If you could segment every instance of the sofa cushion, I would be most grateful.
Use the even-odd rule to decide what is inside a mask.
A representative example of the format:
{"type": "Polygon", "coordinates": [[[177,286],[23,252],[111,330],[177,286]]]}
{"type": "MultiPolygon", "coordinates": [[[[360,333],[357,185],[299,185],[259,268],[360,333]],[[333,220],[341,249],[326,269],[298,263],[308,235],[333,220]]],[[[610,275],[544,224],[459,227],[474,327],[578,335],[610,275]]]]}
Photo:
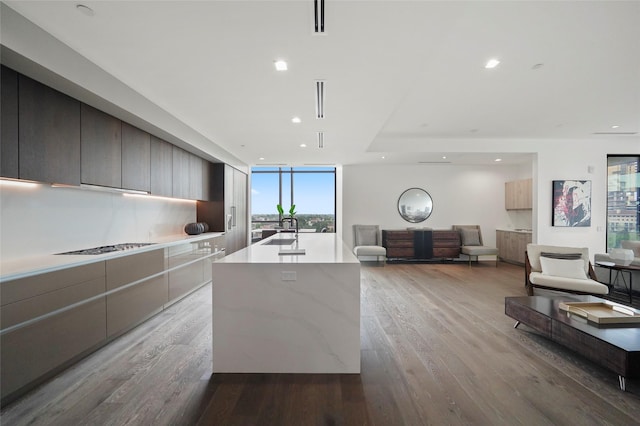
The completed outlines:
{"type": "Polygon", "coordinates": [[[634,257],[636,258],[640,258],[640,241],[623,240],[625,241],[621,241],[621,244],[622,248],[632,250],[634,253],[634,257]]]}
{"type": "Polygon", "coordinates": [[[569,278],[586,280],[588,278],[584,270],[584,262],[580,259],[558,259],[541,256],[540,260],[542,269],[542,274],[550,276],[569,278]]]}
{"type": "Polygon", "coordinates": [[[462,244],[464,246],[480,246],[480,237],[478,229],[468,228],[462,228],[460,229],[462,244]]]}
{"type": "Polygon", "coordinates": [[[484,246],[462,246],[461,249],[461,253],[472,256],[489,255],[498,255],[498,249],[496,248],[484,246]]]}
{"type": "Polygon", "coordinates": [[[579,253],[561,253],[545,252],[541,252],[539,256],[548,258],[557,259],[581,259],[583,254],[579,253]]]}
{"type": "Polygon", "coordinates": [[[527,254],[531,267],[531,272],[542,272],[540,261],[540,256],[542,252],[552,253],[581,253],[581,256],[584,263],[585,274],[588,274],[589,270],[589,248],[583,248],[559,246],[555,246],[534,244],[531,243],[527,245],[527,254]]]}
{"type": "Polygon", "coordinates": [[[552,287],[561,290],[581,291],[582,292],[596,294],[608,294],[609,290],[608,286],[591,279],[576,279],[545,275],[539,272],[532,272],[529,277],[532,284],[548,287],[552,287]]]}
{"type": "Polygon", "coordinates": [[[366,225],[357,227],[355,239],[356,246],[373,246],[377,245],[378,240],[377,236],[378,234],[378,230],[377,226],[367,226],[366,225]]]}
{"type": "Polygon", "coordinates": [[[354,247],[354,254],[357,256],[386,256],[386,251],[385,247],[372,245],[373,246],[358,246],[354,247]]]}

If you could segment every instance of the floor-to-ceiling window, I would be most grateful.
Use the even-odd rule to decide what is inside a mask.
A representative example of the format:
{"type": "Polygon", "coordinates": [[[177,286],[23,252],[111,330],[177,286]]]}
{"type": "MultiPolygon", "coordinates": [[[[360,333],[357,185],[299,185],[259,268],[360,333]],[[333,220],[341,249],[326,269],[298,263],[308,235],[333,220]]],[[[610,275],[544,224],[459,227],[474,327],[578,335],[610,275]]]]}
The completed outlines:
{"type": "Polygon", "coordinates": [[[608,156],[608,176],[607,183],[608,187],[607,198],[607,248],[620,248],[622,240],[640,240],[640,156],[613,156],[608,156]]]}
{"type": "Polygon", "coordinates": [[[335,232],[336,202],[336,172],[334,167],[253,167],[252,171],[251,196],[252,231],[264,229],[273,229],[280,226],[282,218],[278,213],[276,205],[281,204],[287,218],[290,207],[294,204],[300,232],[335,232]]]}

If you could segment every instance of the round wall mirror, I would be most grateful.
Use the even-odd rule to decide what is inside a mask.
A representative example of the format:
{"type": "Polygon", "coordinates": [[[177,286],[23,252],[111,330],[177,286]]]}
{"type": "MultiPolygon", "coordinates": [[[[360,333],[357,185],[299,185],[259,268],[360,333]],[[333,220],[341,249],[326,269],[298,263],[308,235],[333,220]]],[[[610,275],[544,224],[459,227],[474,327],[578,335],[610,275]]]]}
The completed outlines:
{"type": "Polygon", "coordinates": [[[431,215],[433,207],[433,202],[431,196],[425,190],[418,188],[412,188],[403,192],[399,198],[398,203],[398,210],[403,219],[412,223],[418,223],[424,221],[431,215]]]}

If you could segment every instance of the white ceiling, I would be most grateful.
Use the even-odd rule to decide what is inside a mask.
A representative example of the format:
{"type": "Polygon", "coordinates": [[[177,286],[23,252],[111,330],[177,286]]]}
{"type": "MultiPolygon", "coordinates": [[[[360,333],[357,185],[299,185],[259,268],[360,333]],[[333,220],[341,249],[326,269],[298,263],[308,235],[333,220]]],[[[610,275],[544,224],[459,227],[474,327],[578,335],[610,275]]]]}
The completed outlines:
{"type": "Polygon", "coordinates": [[[313,35],[313,1],[235,1],[5,1],[6,4],[168,112],[248,164],[314,164],[407,163],[443,161],[465,164],[491,163],[499,155],[507,164],[529,161],[534,144],[567,139],[637,138],[640,126],[640,2],[577,1],[326,1],[326,35],[313,35]],[[314,119],[314,80],[326,80],[326,119],[314,119]],[[290,70],[277,73],[273,60],[286,59],[290,70]],[[94,9],[94,16],[85,16],[75,8],[80,2],[94,9]],[[325,131],[325,149],[317,148],[316,131],[325,131]],[[483,64],[492,57],[502,62],[490,71],[483,64]],[[622,132],[636,135],[601,136],[594,132],[622,132]],[[301,117],[301,124],[290,123],[293,116],[301,117]],[[509,146],[499,152],[493,146],[509,146]]]}

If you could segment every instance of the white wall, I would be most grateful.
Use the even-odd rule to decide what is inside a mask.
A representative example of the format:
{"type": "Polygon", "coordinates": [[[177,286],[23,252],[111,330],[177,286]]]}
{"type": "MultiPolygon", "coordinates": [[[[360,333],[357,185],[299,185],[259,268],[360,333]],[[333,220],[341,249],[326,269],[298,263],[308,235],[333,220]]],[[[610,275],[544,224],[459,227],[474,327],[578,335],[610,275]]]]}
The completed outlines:
{"type": "Polygon", "coordinates": [[[80,249],[109,244],[140,242],[153,242],[154,238],[182,234],[185,223],[196,221],[196,204],[192,201],[174,201],[150,198],[126,197],[122,194],[101,192],[74,188],[53,188],[48,185],[38,184],[31,188],[15,187],[3,184],[0,189],[0,256],[3,262],[14,259],[80,249]]]}
{"type": "Polygon", "coordinates": [[[403,229],[409,227],[429,227],[435,229],[451,229],[452,225],[477,224],[481,226],[484,244],[495,246],[495,228],[511,228],[523,226],[513,222],[515,218],[504,209],[504,182],[517,179],[531,171],[530,165],[511,166],[401,165],[353,165],[343,167],[343,220],[342,237],[349,247],[353,247],[353,224],[377,224],[382,229],[403,229]],[[397,209],[397,201],[402,192],[413,187],[422,188],[430,194],[433,200],[433,212],[427,220],[418,224],[409,223],[400,216],[397,209]]]}
{"type": "Polygon", "coordinates": [[[502,166],[459,166],[443,165],[431,166],[409,165],[403,166],[357,165],[344,167],[343,192],[343,238],[350,247],[353,243],[352,225],[356,223],[381,225],[381,229],[398,229],[413,225],[401,219],[397,212],[397,199],[404,190],[413,187],[420,187],[428,191],[434,200],[434,211],[431,217],[419,225],[439,229],[449,228],[453,224],[481,224],[485,244],[495,244],[495,228],[524,228],[529,220],[533,230],[532,241],[542,244],[588,247],[592,261],[595,253],[606,253],[607,155],[640,155],[640,138],[634,136],[605,139],[562,140],[485,141],[481,147],[488,152],[525,152],[536,153],[531,166],[514,167],[502,166]],[[592,218],[590,227],[568,228],[551,226],[552,198],[552,180],[592,180],[592,218]],[[504,181],[533,177],[533,192],[534,206],[532,212],[505,212],[504,207],[504,181]]]}
{"type": "Polygon", "coordinates": [[[536,221],[534,241],[543,244],[588,247],[592,261],[595,253],[606,253],[606,215],[607,193],[607,154],[627,154],[640,155],[640,144],[637,138],[620,138],[606,141],[564,141],[558,144],[551,141],[540,146],[537,162],[537,190],[534,196],[534,203],[539,208],[534,214],[536,221]],[[572,228],[551,226],[552,198],[552,180],[592,180],[592,211],[591,226],[572,228]],[[593,172],[588,171],[591,165],[593,172]]]}

